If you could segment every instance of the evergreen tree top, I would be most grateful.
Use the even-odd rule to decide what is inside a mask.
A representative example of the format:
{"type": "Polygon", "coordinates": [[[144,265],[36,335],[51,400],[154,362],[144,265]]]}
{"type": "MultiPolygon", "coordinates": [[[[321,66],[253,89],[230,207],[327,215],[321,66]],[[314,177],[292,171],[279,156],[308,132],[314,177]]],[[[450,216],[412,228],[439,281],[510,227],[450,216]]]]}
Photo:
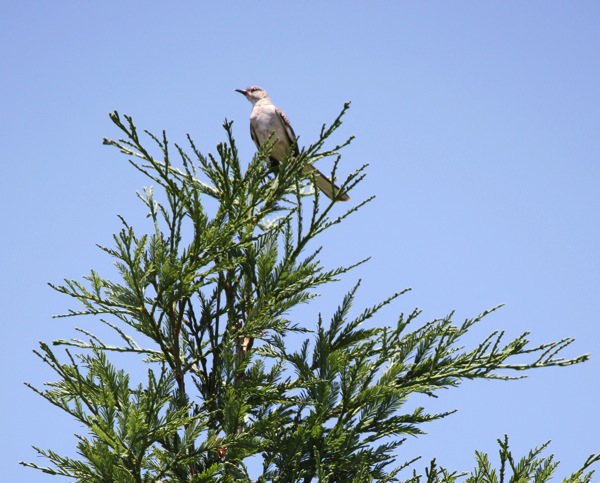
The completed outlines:
{"type": "MultiPolygon", "coordinates": [[[[274,142],[265,142],[246,167],[241,163],[229,121],[224,124],[226,140],[217,146],[217,154],[203,155],[188,135],[191,156],[179,145],[170,146],[166,135],[140,134],[131,117],[112,113],[110,117],[125,137],[104,142],[120,150],[155,185],[138,194],[150,221],[148,230],[137,230],[125,220],[111,247],[99,247],[114,260],[120,279],[108,280],[93,270],[82,281],[66,280],[52,288],[77,300],[81,307],[62,316],[89,315],[111,329],[117,342],[100,340],[91,328],[78,328],[83,338],[53,341],[64,353],[43,342],[35,353],[55,372],[57,380],[33,390],[81,423],[86,432],[77,436],[78,458],[64,457],[52,451],[35,448],[51,465],[24,464],[48,473],[86,482],[277,482],[454,481],[462,475],[431,464],[422,476],[414,469],[416,462],[403,460],[402,447],[408,436],[422,436],[426,425],[453,413],[429,413],[423,406],[408,411],[406,403],[418,393],[433,397],[442,389],[460,385],[465,379],[515,379],[536,368],[573,365],[587,360],[587,355],[564,359],[563,352],[573,342],[571,338],[531,347],[526,333],[506,342],[502,331],[493,331],[473,348],[462,347],[462,337],[497,307],[457,324],[452,315],[420,324],[418,310],[397,316],[393,323],[372,324],[381,308],[391,304],[405,292],[396,292],[355,315],[352,307],[360,282],[341,298],[338,308],[311,321],[295,318],[294,307],[314,302],[317,288],[334,282],[366,261],[335,268],[324,267],[319,258],[319,237],[369,202],[372,197],[347,208],[321,196],[303,167],[320,160],[332,160],[331,180],[342,170],[341,151],[352,139],[326,149],[329,138],[341,125],[349,103],[331,125],[324,125],[317,141],[303,149],[291,149],[286,160],[274,168],[267,162],[274,142]],[[132,367],[119,367],[110,357],[116,353],[129,353],[146,376],[142,382],[132,383],[132,367]]],[[[476,454],[476,469],[465,477],[467,482],[502,481],[547,481],[557,466],[552,457],[541,457],[545,444],[515,463],[506,439],[500,441],[500,470],[493,470],[487,454],[476,454]]],[[[364,179],[366,166],[362,166],[340,182],[340,193],[350,192],[364,179]]],[[[592,455],[569,481],[590,481],[589,466],[599,458],[592,455]]]]}

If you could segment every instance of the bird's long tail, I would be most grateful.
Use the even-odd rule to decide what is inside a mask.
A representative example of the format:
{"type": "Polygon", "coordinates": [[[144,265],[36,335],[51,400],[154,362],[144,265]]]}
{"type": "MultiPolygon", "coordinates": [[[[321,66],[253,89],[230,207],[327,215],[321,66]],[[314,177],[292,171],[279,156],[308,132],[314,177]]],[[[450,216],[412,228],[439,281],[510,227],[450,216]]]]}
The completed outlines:
{"type": "Polygon", "coordinates": [[[317,187],[330,199],[334,199],[335,196],[338,196],[337,201],[346,201],[350,200],[349,194],[344,193],[340,195],[340,188],[336,185],[326,176],[318,170],[318,169],[311,165],[307,165],[304,169],[305,173],[315,173],[315,182],[317,187]]]}

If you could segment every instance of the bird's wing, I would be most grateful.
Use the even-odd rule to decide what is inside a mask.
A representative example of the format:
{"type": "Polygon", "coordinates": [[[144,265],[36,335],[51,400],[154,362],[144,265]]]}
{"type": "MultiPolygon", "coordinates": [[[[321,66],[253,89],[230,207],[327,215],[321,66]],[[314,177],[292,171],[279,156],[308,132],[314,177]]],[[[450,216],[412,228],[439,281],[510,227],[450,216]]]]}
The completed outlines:
{"type": "MultiPolygon", "coordinates": [[[[276,112],[283,126],[288,137],[288,141],[290,145],[296,142],[296,136],[289,120],[285,114],[281,109],[275,107],[276,112]]],[[[298,146],[296,145],[294,154],[298,155],[299,153],[298,146]]]]}

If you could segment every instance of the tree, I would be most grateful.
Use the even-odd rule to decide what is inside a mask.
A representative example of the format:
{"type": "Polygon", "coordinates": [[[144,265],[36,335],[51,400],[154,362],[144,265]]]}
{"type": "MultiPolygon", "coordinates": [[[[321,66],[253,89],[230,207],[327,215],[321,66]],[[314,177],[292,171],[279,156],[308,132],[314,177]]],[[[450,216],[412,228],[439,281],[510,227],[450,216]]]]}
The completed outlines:
{"type": "MultiPolygon", "coordinates": [[[[462,475],[436,466],[433,460],[423,476],[410,470],[399,449],[406,436],[423,434],[422,426],[450,414],[430,414],[422,407],[406,412],[403,405],[415,394],[434,395],[439,389],[458,385],[466,379],[512,379],[533,368],[570,365],[586,361],[586,355],[566,360],[559,355],[573,340],[567,339],[530,348],[526,333],[505,344],[502,331],[494,331],[472,350],[459,347],[460,338],[496,308],[457,324],[451,315],[418,325],[419,311],[399,315],[394,325],[372,326],[366,322],[403,293],[398,291],[352,318],[351,309],[360,282],[342,300],[327,322],[321,316],[314,322],[293,319],[294,307],[314,301],[316,288],[333,282],[365,261],[329,270],[319,262],[319,249],[311,251],[312,241],[370,201],[371,197],[338,215],[341,204],[322,199],[302,173],[304,164],[332,157],[334,179],[342,150],[352,139],[327,150],[324,144],[341,123],[348,104],[330,126],[324,126],[317,141],[275,168],[267,162],[273,143],[265,143],[244,170],[238,156],[231,123],[225,122],[226,141],[217,146],[217,155],[203,156],[188,135],[192,157],[177,145],[172,150],[163,131],[161,138],[146,132],[159,156],[147,148],[131,117],[111,113],[111,119],[124,134],[124,139],[104,141],[128,156],[131,163],[161,190],[156,196],[151,187],[138,194],[152,225],[143,235],[122,219],[122,229],[114,237],[114,247],[99,247],[113,259],[121,278],[112,282],[92,270],[83,282],[68,280],[52,288],[75,299],[83,306],[63,316],[91,315],[111,330],[118,342],[109,342],[80,327],[83,339],[57,340],[52,344],[65,349],[60,354],[43,341],[36,353],[56,374],[56,381],[33,390],[81,423],[88,432],[77,436],[78,459],[62,456],[50,450],[34,449],[49,461],[49,466],[23,465],[84,482],[277,482],[454,481],[462,475]],[[144,381],[133,383],[131,370],[116,365],[115,353],[129,354],[144,368],[144,381]],[[263,470],[251,478],[248,462],[263,470]]],[[[477,468],[467,477],[469,482],[506,481],[508,467],[511,481],[547,481],[556,466],[551,457],[539,456],[545,445],[515,463],[506,439],[501,441],[500,470],[493,470],[486,454],[476,454],[477,468]]],[[[342,192],[350,192],[364,177],[364,165],[341,183],[342,192]]],[[[570,481],[589,481],[588,468],[598,457],[591,456],[570,481]]]]}

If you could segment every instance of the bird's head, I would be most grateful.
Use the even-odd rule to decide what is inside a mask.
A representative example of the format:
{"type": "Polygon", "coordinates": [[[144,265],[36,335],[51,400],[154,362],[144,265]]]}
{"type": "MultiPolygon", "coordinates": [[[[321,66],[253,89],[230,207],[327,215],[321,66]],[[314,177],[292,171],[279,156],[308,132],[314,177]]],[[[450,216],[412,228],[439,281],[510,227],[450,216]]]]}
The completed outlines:
{"type": "Polygon", "coordinates": [[[269,97],[266,91],[260,87],[256,86],[251,86],[244,90],[236,89],[236,91],[244,95],[253,105],[257,102],[262,99],[269,98],[269,97]]]}

